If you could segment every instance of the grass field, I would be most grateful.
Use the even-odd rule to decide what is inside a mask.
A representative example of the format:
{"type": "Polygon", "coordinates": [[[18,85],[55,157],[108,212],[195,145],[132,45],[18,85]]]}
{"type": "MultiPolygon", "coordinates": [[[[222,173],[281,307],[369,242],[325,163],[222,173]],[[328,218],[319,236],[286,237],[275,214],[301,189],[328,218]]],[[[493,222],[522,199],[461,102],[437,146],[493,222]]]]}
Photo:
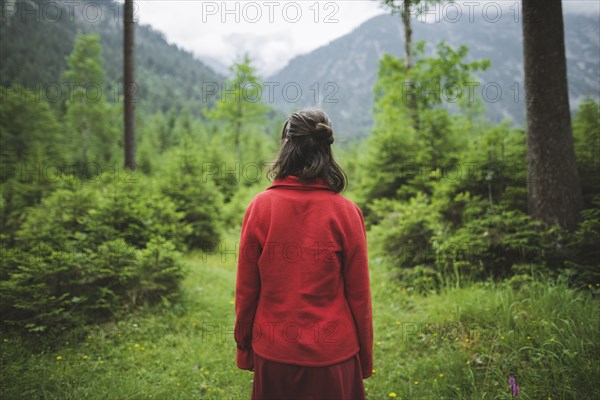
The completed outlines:
{"type": "MultiPolygon", "coordinates": [[[[600,290],[597,285],[584,292],[573,291],[560,283],[551,283],[532,279],[518,285],[506,283],[480,283],[461,288],[445,288],[441,294],[419,295],[400,287],[392,278],[389,269],[375,258],[370,263],[372,287],[375,336],[375,374],[364,382],[368,399],[508,399],[514,396],[507,380],[513,375],[519,388],[518,399],[599,399],[600,395],[600,304],[591,292],[600,290]]],[[[6,332],[2,334],[1,399],[250,399],[252,373],[235,369],[234,312],[235,256],[232,251],[238,235],[233,231],[225,242],[228,252],[206,255],[199,253],[188,254],[185,259],[187,273],[180,302],[142,310],[128,319],[47,338],[36,337],[20,338],[6,332]]]]}

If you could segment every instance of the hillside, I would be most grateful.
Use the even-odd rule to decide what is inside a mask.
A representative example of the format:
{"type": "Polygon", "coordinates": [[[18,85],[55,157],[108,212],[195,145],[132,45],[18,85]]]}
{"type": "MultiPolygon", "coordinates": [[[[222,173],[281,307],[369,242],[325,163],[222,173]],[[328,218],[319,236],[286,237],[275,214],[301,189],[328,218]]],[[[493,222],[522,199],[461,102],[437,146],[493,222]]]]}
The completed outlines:
{"type": "MultiPolygon", "coordinates": [[[[372,90],[377,77],[378,61],[385,52],[402,58],[404,45],[403,27],[399,16],[381,15],[371,19],[348,34],[310,53],[296,57],[282,70],[267,80],[284,85],[293,81],[303,89],[303,98],[297,102],[285,101],[280,95],[276,100],[276,106],[284,112],[302,106],[315,106],[313,84],[319,82],[322,102],[317,104],[329,112],[340,133],[345,136],[367,136],[372,124],[373,95],[372,90]],[[322,103],[324,95],[329,95],[339,103],[322,103]],[[324,90],[326,83],[335,83],[328,90],[324,90]],[[340,90],[334,94],[335,87],[340,90]]],[[[525,112],[523,82],[522,38],[521,25],[510,18],[503,18],[496,23],[487,23],[483,20],[470,23],[466,17],[458,23],[424,23],[414,20],[414,41],[426,40],[428,54],[432,54],[434,45],[442,40],[454,47],[464,44],[470,48],[468,60],[491,59],[492,67],[479,77],[482,84],[476,92],[483,101],[481,87],[489,82],[486,106],[486,115],[495,122],[508,118],[518,125],[524,124],[525,112]],[[495,90],[499,86],[503,92],[497,96],[495,90]]],[[[598,98],[600,91],[600,27],[598,18],[578,15],[564,15],[571,108],[575,108],[586,94],[598,98]]],[[[290,88],[290,97],[295,94],[290,88]]]]}
{"type": "MultiPolygon", "coordinates": [[[[123,55],[122,50],[123,31],[121,18],[115,16],[115,7],[110,0],[93,1],[102,7],[102,18],[96,21],[92,18],[83,18],[83,8],[88,2],[74,2],[80,4],[71,10],[63,8],[60,13],[48,7],[40,6],[43,2],[39,0],[32,1],[12,2],[1,0],[2,8],[5,12],[0,30],[0,53],[1,57],[0,76],[3,84],[17,82],[33,89],[37,83],[42,89],[51,83],[61,82],[61,76],[67,65],[66,58],[73,49],[75,37],[78,32],[85,33],[97,32],[101,37],[106,75],[105,82],[109,100],[114,101],[122,76],[123,55]]],[[[167,42],[163,34],[146,25],[137,25],[136,30],[136,77],[139,84],[138,106],[142,111],[151,112],[161,110],[165,111],[172,107],[180,108],[186,106],[196,115],[212,98],[202,99],[203,82],[221,82],[223,78],[189,52],[167,42]]],[[[64,2],[54,2],[54,6],[66,6],[64,2]]],[[[93,11],[88,11],[88,15],[93,15],[93,11]]]]}

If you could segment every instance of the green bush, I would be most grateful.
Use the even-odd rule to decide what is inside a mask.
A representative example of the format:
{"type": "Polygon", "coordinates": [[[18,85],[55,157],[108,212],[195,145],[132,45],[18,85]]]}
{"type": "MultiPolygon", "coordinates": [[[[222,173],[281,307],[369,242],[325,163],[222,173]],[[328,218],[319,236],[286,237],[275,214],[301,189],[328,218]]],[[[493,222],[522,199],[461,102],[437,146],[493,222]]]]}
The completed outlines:
{"type": "Polygon", "coordinates": [[[380,220],[379,224],[373,227],[374,239],[374,250],[382,254],[385,259],[392,265],[399,267],[410,268],[420,265],[426,265],[433,266],[434,258],[432,239],[441,228],[439,212],[432,205],[427,196],[421,194],[411,199],[408,203],[386,199],[377,200],[372,203],[371,210],[376,217],[380,220]]]}
{"type": "Polygon", "coordinates": [[[184,235],[183,240],[189,249],[202,249],[211,250],[220,242],[223,230],[223,225],[220,208],[223,202],[223,195],[219,191],[213,179],[205,174],[204,167],[200,162],[201,153],[194,150],[190,144],[190,148],[178,148],[171,152],[167,158],[159,183],[160,191],[175,203],[177,211],[181,213],[184,221],[190,228],[184,235]]]}
{"type": "Polygon", "coordinates": [[[2,299],[1,309],[4,324],[16,325],[33,330],[44,330],[51,326],[77,324],[118,315],[142,304],[176,296],[181,274],[177,248],[183,248],[182,234],[189,230],[172,201],[152,193],[144,182],[128,183],[112,181],[109,176],[104,175],[96,182],[63,181],[63,188],[58,189],[36,206],[27,210],[23,223],[17,232],[15,242],[6,244],[5,261],[1,274],[0,292],[2,299]]]}

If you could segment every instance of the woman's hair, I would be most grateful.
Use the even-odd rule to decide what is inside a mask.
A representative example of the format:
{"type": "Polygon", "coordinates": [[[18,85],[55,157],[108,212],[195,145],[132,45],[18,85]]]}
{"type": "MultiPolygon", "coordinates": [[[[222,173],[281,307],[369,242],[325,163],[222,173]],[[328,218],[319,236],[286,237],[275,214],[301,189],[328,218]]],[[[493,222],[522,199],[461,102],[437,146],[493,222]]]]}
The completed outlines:
{"type": "Polygon", "coordinates": [[[269,172],[269,176],[279,180],[289,175],[295,176],[304,181],[309,181],[319,178],[324,179],[335,192],[339,193],[346,189],[347,183],[347,176],[334,159],[331,150],[331,145],[334,141],[332,125],[330,119],[323,111],[315,109],[309,109],[291,114],[284,124],[281,135],[281,145],[277,156],[269,172]]]}

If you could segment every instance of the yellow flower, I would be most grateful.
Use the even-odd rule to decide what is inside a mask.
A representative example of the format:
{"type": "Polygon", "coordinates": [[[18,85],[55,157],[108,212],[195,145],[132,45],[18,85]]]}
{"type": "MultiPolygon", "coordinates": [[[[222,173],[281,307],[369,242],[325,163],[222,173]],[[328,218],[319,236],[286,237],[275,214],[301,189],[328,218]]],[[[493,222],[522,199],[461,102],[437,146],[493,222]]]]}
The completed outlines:
{"type": "Polygon", "coordinates": [[[87,360],[89,358],[88,355],[83,355],[82,358],[83,360],[87,360]]]}
{"type": "Polygon", "coordinates": [[[469,365],[470,365],[470,361],[466,361],[466,364],[469,365]]]}
{"type": "Polygon", "coordinates": [[[419,380],[414,380],[414,384],[417,385],[419,384],[419,380]]]}
{"type": "Polygon", "coordinates": [[[372,372],[373,374],[376,373],[376,369],[372,369],[372,372]]]}
{"type": "Polygon", "coordinates": [[[531,337],[529,336],[526,337],[528,338],[526,339],[531,340],[531,337]]]}
{"type": "Polygon", "coordinates": [[[395,322],[396,325],[400,325],[401,324],[400,321],[395,321],[395,322]]]}
{"type": "Polygon", "coordinates": [[[235,304],[234,303],[234,300],[230,300],[229,303],[231,305],[235,304]]]}
{"type": "Polygon", "coordinates": [[[468,344],[469,340],[468,338],[467,338],[465,338],[465,342],[467,342],[468,344]]]}
{"type": "Polygon", "coordinates": [[[390,392],[388,395],[388,397],[392,398],[396,398],[397,396],[398,395],[394,392],[390,392]]]}
{"type": "Polygon", "coordinates": [[[444,374],[445,373],[440,373],[439,376],[441,378],[443,378],[444,374]]]}
{"type": "Polygon", "coordinates": [[[140,345],[141,344],[137,343],[133,346],[136,348],[140,347],[140,345]]]}
{"type": "Polygon", "coordinates": [[[592,285],[590,284],[588,284],[588,288],[592,288],[592,285]]]}
{"type": "Polygon", "coordinates": [[[381,345],[381,341],[378,341],[377,340],[376,345],[380,346],[378,345],[381,345]]]}
{"type": "Polygon", "coordinates": [[[59,355],[60,356],[56,356],[56,360],[59,361],[63,359],[63,357],[59,355]]]}
{"type": "Polygon", "coordinates": [[[501,336],[500,339],[503,340],[506,338],[503,336],[501,336]]]}
{"type": "Polygon", "coordinates": [[[141,351],[144,351],[146,348],[145,347],[141,347],[141,351]]]}

